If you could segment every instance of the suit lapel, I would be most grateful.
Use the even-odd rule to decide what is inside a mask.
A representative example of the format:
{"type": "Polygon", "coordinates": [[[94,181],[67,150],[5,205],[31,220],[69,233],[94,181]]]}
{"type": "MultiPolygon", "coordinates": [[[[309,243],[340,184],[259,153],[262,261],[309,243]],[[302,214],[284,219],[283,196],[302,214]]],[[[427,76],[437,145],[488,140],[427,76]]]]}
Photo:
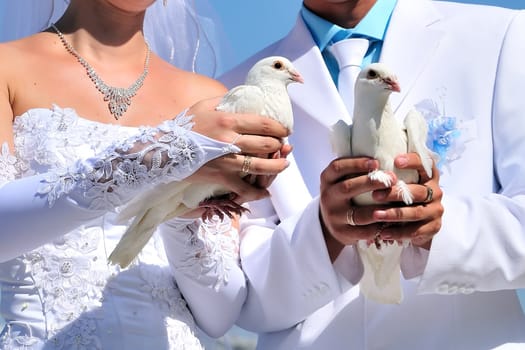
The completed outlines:
{"type": "Polygon", "coordinates": [[[388,65],[398,76],[401,86],[401,93],[392,94],[390,99],[394,111],[398,111],[424,69],[438,47],[443,33],[431,26],[441,19],[430,1],[422,0],[417,1],[399,0],[394,11],[386,34],[385,41],[382,51],[380,61],[388,65]]]}
{"type": "Polygon", "coordinates": [[[288,36],[284,38],[276,49],[277,53],[289,58],[293,61],[294,65],[304,78],[305,83],[301,85],[297,84],[290,85],[288,89],[296,110],[300,110],[317,120],[320,124],[330,128],[337,120],[343,119],[349,123],[350,117],[326,67],[323,58],[319,49],[313,40],[310,33],[303,20],[301,15],[299,15],[295,26],[288,36]]]}

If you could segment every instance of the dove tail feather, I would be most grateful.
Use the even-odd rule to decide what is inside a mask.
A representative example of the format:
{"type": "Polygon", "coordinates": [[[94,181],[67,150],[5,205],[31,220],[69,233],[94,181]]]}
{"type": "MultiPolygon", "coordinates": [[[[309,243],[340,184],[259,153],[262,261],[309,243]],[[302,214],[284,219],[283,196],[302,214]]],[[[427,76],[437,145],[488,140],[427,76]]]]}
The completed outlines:
{"type": "Polygon", "coordinates": [[[148,210],[141,216],[136,216],[129,228],[126,231],[110,255],[108,261],[113,264],[117,264],[124,268],[128,266],[136,257],[148,242],[159,225],[163,222],[174,217],[179,216],[189,209],[181,203],[176,209],[168,214],[162,213],[160,218],[159,215],[153,208],[148,210]]]}
{"type": "Polygon", "coordinates": [[[159,183],[156,187],[149,191],[145,191],[140,195],[136,197],[121,208],[117,216],[116,222],[119,224],[124,224],[132,218],[135,217],[144,210],[145,203],[149,203],[149,205],[160,205],[163,201],[167,202],[168,201],[172,203],[180,201],[184,194],[184,191],[192,184],[186,181],[187,182],[179,182],[159,183]]]}
{"type": "Polygon", "coordinates": [[[128,266],[136,257],[138,254],[147,243],[151,237],[156,227],[150,227],[149,229],[145,229],[140,232],[140,234],[135,231],[127,231],[121,239],[110,255],[108,261],[113,264],[117,264],[124,268],[128,266]]]}
{"type": "Polygon", "coordinates": [[[364,268],[364,272],[362,278],[359,283],[360,290],[366,298],[382,304],[399,304],[402,300],[403,296],[400,278],[400,258],[403,247],[395,243],[391,245],[384,244],[381,249],[377,249],[374,244],[368,245],[363,241],[359,241],[357,247],[364,268]]]}

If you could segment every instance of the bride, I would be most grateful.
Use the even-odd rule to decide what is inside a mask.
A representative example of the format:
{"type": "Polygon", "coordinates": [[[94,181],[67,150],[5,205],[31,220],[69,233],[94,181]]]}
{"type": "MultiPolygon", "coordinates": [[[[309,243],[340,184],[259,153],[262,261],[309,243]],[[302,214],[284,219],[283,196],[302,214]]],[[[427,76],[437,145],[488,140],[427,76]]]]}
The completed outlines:
{"type": "MultiPolygon", "coordinates": [[[[45,30],[25,38],[0,44],[0,288],[0,349],[202,349],[195,333],[197,325],[212,336],[221,336],[235,321],[222,316],[233,312],[224,312],[244,296],[244,278],[238,269],[228,269],[238,262],[236,220],[201,223],[198,210],[184,218],[177,218],[162,225],[130,268],[120,269],[107,263],[107,257],[127,227],[115,221],[120,206],[157,183],[190,178],[193,182],[216,180],[238,194],[236,201],[241,202],[266,197],[267,191],[242,181],[238,172],[247,165],[242,153],[289,152],[277,141],[287,133],[278,123],[259,116],[244,116],[215,112],[214,107],[226,89],[213,79],[175,67],[154,53],[164,51],[166,59],[185,59],[195,66],[195,40],[200,39],[199,32],[180,32],[185,40],[162,46],[162,25],[170,25],[169,21],[145,16],[151,11],[176,13],[176,17],[195,20],[191,7],[182,0],[167,0],[167,7],[153,0],[71,0],[64,13],[45,30]],[[153,33],[159,25],[159,33],[146,40],[143,33],[144,16],[153,33]]],[[[276,175],[288,165],[285,159],[265,159],[253,157],[251,165],[260,174],[276,175]]]]}

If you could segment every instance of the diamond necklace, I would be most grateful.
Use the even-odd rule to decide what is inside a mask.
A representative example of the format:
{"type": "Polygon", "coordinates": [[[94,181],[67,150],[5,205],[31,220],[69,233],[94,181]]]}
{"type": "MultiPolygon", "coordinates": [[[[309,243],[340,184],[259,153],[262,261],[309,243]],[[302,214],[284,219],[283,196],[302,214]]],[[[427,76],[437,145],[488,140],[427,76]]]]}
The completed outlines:
{"type": "Polygon", "coordinates": [[[150,49],[149,45],[146,40],[146,57],[144,65],[144,69],[142,73],[139,77],[130,87],[126,88],[113,87],[108,85],[98,76],[96,72],[86,60],[80,56],[78,52],[74,48],[65,38],[63,34],[58,29],[55,24],[51,24],[52,27],[56,32],[67,51],[73,55],[86,70],[88,76],[92,80],[96,87],[104,96],[104,101],[109,101],[108,106],[110,112],[117,121],[126,112],[131,102],[131,98],[135,96],[137,92],[142,86],[145,79],[149,71],[150,49]]]}

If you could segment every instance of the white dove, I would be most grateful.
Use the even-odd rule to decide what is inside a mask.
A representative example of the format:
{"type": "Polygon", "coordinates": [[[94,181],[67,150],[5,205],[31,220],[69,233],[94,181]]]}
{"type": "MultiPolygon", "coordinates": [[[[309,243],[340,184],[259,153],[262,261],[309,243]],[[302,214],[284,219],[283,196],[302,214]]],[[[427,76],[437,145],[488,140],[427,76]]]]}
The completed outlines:
{"type": "MultiPolygon", "coordinates": [[[[396,118],[389,103],[389,96],[394,91],[399,93],[400,89],[396,76],[383,63],[374,63],[364,68],[357,78],[355,88],[355,100],[352,126],[348,126],[344,121],[338,121],[333,127],[331,137],[333,149],[340,156],[366,156],[377,159],[380,168],[369,173],[369,178],[380,181],[388,186],[392,185],[390,176],[385,171],[391,171],[397,175],[398,196],[408,205],[413,204],[413,197],[406,183],[418,183],[419,175],[416,170],[402,170],[394,167],[394,160],[397,155],[409,152],[416,152],[420,156],[425,172],[431,178],[433,161],[432,152],[426,147],[427,125],[422,115],[413,108],[408,112],[402,125],[396,118]]],[[[376,239],[374,245],[364,241],[358,242],[357,248],[364,266],[364,273],[360,283],[360,289],[367,298],[382,303],[400,303],[402,299],[402,292],[400,280],[400,258],[403,247],[397,243],[389,244],[376,239]]],[[[369,205],[375,203],[370,192],[352,198],[355,205],[369,205]]]]}
{"type": "MultiPolygon", "coordinates": [[[[146,244],[156,229],[158,225],[167,220],[181,215],[198,207],[205,207],[206,211],[203,217],[210,217],[215,214],[231,216],[233,212],[239,214],[247,209],[227,199],[229,191],[222,186],[214,183],[204,183],[193,184],[187,181],[181,181],[157,185],[152,189],[137,197],[123,208],[119,215],[120,222],[134,218],[132,223],[108,258],[111,263],[118,264],[122,267],[128,266],[146,244]]],[[[293,126],[292,106],[287,91],[287,85],[293,82],[303,82],[302,78],[288,59],[278,56],[271,56],[258,61],[248,72],[245,84],[233,88],[226,93],[216,109],[222,111],[236,113],[252,113],[270,117],[280,122],[291,131],[293,126]]]]}

